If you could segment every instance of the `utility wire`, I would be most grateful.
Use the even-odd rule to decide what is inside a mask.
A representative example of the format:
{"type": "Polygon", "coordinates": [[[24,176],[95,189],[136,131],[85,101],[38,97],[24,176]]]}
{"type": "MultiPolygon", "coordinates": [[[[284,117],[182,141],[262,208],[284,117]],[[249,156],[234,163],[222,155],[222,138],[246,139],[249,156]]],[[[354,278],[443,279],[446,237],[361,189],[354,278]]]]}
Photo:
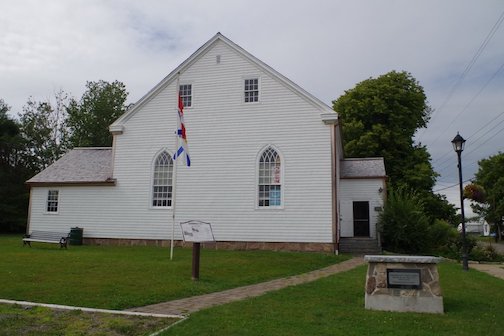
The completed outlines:
{"type": "MultiPolygon", "coordinates": [[[[492,74],[492,75],[477,93],[471,99],[452,121],[450,124],[451,125],[455,119],[469,107],[473,102],[484,90],[489,84],[504,68],[504,62],[498,69],[497,71],[492,74]]],[[[504,115],[504,111],[498,115],[481,127],[475,132],[470,135],[467,139],[468,140],[479,132],[496,119],[500,117],[502,115],[504,115]]],[[[441,157],[443,157],[450,152],[446,152],[448,153],[442,155],[441,157]]],[[[434,159],[433,163],[437,161],[435,160],[434,159]]]]}
{"type": "MultiPolygon", "coordinates": [[[[495,121],[495,120],[504,115],[504,111],[493,118],[484,125],[477,130],[468,137],[467,138],[468,141],[470,139],[477,134],[482,130],[495,121]]],[[[449,150],[442,155],[441,155],[439,159],[432,160],[432,164],[439,162],[439,165],[444,165],[447,161],[451,159],[450,157],[444,157],[447,155],[452,152],[449,150]]],[[[484,135],[488,134],[492,129],[488,130],[484,135]]],[[[502,121],[498,123],[502,123],[502,121]]],[[[474,141],[480,140],[478,139],[474,141]]]]}
{"type": "MultiPolygon", "coordinates": [[[[459,183],[455,183],[455,184],[445,187],[439,189],[433,190],[433,194],[434,193],[444,190],[451,188],[455,186],[459,186],[459,183]]],[[[466,180],[465,180],[461,183],[465,183],[470,181],[473,179],[468,179],[466,180]]]]}
{"type": "Polygon", "coordinates": [[[472,103],[484,90],[488,85],[499,73],[504,67],[504,63],[503,62],[496,72],[493,73],[493,74],[481,88],[471,99],[464,107],[464,108],[459,111],[450,122],[448,126],[444,129],[447,129],[451,127],[461,114],[465,112],[472,103]]]}
{"type": "Polygon", "coordinates": [[[501,116],[504,115],[504,111],[502,112],[488,122],[483,126],[477,130],[477,131],[470,135],[467,139],[469,139],[473,136],[475,135],[481,130],[490,124],[501,116]]]}
{"type": "MultiPolygon", "coordinates": [[[[472,150],[466,153],[468,154],[465,155],[468,155],[472,153],[479,148],[495,137],[497,135],[504,131],[504,127],[499,130],[493,135],[485,140],[484,142],[480,144],[476,147],[472,148],[472,150]]],[[[502,121],[495,125],[491,130],[493,129],[499,125],[503,123],[504,123],[504,120],[502,120],[502,121]]],[[[481,137],[477,139],[479,140],[481,137]]]]}
{"type": "MultiPolygon", "coordinates": [[[[462,73],[458,78],[450,90],[447,96],[442,103],[432,114],[430,122],[432,124],[437,116],[450,100],[453,95],[472,68],[495,34],[504,20],[504,11],[503,11],[496,22],[467,65],[462,73]]],[[[425,134],[426,129],[420,136],[420,141],[425,134]]],[[[440,133],[436,139],[430,143],[433,143],[440,137],[442,133],[440,133]]]]}

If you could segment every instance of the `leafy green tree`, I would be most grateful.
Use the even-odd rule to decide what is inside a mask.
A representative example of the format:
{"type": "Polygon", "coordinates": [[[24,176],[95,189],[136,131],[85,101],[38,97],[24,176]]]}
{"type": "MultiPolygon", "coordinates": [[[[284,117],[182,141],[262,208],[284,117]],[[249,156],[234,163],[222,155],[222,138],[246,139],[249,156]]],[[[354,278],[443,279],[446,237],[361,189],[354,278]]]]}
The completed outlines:
{"type": "Polygon", "coordinates": [[[402,186],[416,190],[430,191],[435,183],[436,174],[433,169],[430,162],[430,156],[425,146],[414,144],[413,137],[418,128],[426,127],[431,112],[423,88],[410,73],[392,71],[384,75],[362,81],[333,102],[333,108],[341,116],[345,143],[344,148],[347,156],[354,157],[380,156],[384,157],[387,174],[391,183],[396,186],[402,186]]]}
{"type": "Polygon", "coordinates": [[[24,148],[24,141],[21,135],[18,123],[7,114],[11,108],[0,98],[0,232],[21,232],[25,226],[26,222],[28,203],[28,191],[24,184],[24,182],[29,175],[29,172],[24,165],[22,159],[22,152],[24,148]]]}
{"type": "Polygon", "coordinates": [[[419,196],[423,201],[426,214],[430,219],[433,224],[437,220],[441,220],[445,221],[449,223],[453,226],[457,226],[460,221],[460,217],[457,213],[456,208],[453,204],[449,203],[446,196],[433,193],[429,191],[423,191],[419,192],[419,196]]]}
{"type": "Polygon", "coordinates": [[[17,153],[20,147],[19,128],[17,123],[9,117],[7,113],[10,111],[10,107],[5,103],[3,99],[0,99],[0,161],[2,165],[7,165],[12,166],[17,164],[18,158],[17,153]]]}
{"type": "Polygon", "coordinates": [[[124,84],[118,81],[110,83],[102,80],[95,82],[87,82],[85,92],[79,101],[72,99],[67,109],[68,114],[67,125],[70,134],[69,141],[69,146],[74,147],[84,147],[88,146],[99,147],[107,147],[112,145],[112,137],[108,128],[110,124],[123,114],[127,110],[126,101],[128,94],[124,84]]]}
{"type": "Polygon", "coordinates": [[[425,204],[424,210],[431,223],[436,219],[441,219],[453,224],[457,223],[455,207],[448,202],[446,198],[431,192],[438,174],[432,168],[430,155],[424,145],[414,143],[413,136],[417,130],[426,126],[429,120],[431,112],[423,88],[410,73],[392,71],[377,78],[370,78],[359,83],[333,102],[333,108],[339,115],[342,121],[345,155],[352,157],[366,157],[383,156],[390,186],[388,190],[399,189],[414,190],[417,198],[425,204]]]}
{"type": "Polygon", "coordinates": [[[483,187],[486,197],[481,199],[483,202],[470,204],[474,211],[485,219],[489,224],[493,224],[498,238],[502,239],[501,234],[504,216],[504,153],[499,152],[498,154],[489,157],[489,158],[478,161],[479,167],[478,171],[475,175],[475,184],[483,187]]]}
{"type": "Polygon", "coordinates": [[[39,172],[58,159],[66,150],[66,142],[67,134],[64,123],[65,117],[65,106],[66,96],[64,92],[60,91],[56,96],[56,103],[53,105],[50,101],[40,102],[36,101],[31,97],[23,108],[23,113],[19,115],[20,119],[20,126],[21,134],[25,142],[25,149],[23,155],[24,165],[34,174],[39,172]]]}

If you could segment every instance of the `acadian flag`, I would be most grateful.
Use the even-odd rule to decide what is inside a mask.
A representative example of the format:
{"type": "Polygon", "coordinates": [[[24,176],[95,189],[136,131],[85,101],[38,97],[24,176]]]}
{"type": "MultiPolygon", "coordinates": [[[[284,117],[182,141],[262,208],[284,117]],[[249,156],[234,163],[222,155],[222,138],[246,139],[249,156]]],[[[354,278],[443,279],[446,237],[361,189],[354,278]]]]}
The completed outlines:
{"type": "Polygon", "coordinates": [[[175,154],[173,158],[175,160],[183,154],[185,153],[186,160],[186,164],[189,168],[190,164],[190,159],[186,134],[186,130],[185,128],[183,111],[184,105],[181,97],[179,93],[178,98],[178,127],[177,134],[180,141],[180,146],[175,154]]]}

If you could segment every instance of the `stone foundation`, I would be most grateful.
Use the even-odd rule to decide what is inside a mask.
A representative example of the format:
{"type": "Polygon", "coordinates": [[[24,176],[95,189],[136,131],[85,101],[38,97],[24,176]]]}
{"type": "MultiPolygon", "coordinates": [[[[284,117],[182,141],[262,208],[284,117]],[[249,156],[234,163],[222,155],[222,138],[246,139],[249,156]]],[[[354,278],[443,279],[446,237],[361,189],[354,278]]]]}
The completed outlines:
{"type": "Polygon", "coordinates": [[[416,256],[366,256],[365,260],[369,262],[366,280],[365,297],[365,309],[392,311],[409,312],[442,313],[444,312],[442,295],[437,267],[440,258],[416,256]],[[417,288],[391,288],[394,287],[415,287],[410,284],[415,282],[415,277],[406,277],[402,280],[399,275],[397,282],[405,281],[403,285],[392,284],[387,277],[387,270],[402,274],[410,272],[409,275],[414,274],[420,270],[419,282],[417,288]]]}
{"type": "MultiPolygon", "coordinates": [[[[278,242],[236,242],[220,241],[213,243],[202,243],[202,248],[221,250],[260,250],[283,251],[317,252],[332,253],[336,250],[334,244],[326,243],[300,243],[278,242]]],[[[84,238],[82,242],[86,245],[103,245],[126,246],[151,246],[170,247],[170,240],[131,239],[99,238],[84,238]]],[[[174,242],[175,246],[182,247],[191,247],[193,243],[176,240],[174,242]]]]}

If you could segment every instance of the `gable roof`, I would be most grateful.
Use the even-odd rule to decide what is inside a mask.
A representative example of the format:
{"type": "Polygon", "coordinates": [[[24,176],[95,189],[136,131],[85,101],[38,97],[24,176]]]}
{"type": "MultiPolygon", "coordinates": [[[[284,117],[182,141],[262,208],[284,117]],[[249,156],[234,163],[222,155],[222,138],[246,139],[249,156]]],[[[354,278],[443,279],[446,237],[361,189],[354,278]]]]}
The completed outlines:
{"type": "Polygon", "coordinates": [[[107,184],[114,185],[115,181],[112,178],[112,148],[75,148],[69,151],[58,160],[44,170],[27,181],[26,183],[32,186],[42,185],[91,184],[107,184]]]}
{"type": "Polygon", "coordinates": [[[208,41],[169,74],[126,112],[113,123],[109,128],[111,132],[121,132],[123,129],[122,125],[129,119],[148,101],[176,79],[178,74],[182,73],[201,57],[215,45],[218,41],[222,42],[275,79],[316,107],[321,110],[321,117],[323,121],[330,120],[332,123],[334,118],[337,118],[337,113],[330,107],[272,68],[227,38],[219,32],[208,41]]]}
{"type": "Polygon", "coordinates": [[[352,158],[344,159],[340,161],[340,177],[349,179],[354,178],[386,178],[385,166],[383,158],[379,157],[380,158],[352,158]]]}

